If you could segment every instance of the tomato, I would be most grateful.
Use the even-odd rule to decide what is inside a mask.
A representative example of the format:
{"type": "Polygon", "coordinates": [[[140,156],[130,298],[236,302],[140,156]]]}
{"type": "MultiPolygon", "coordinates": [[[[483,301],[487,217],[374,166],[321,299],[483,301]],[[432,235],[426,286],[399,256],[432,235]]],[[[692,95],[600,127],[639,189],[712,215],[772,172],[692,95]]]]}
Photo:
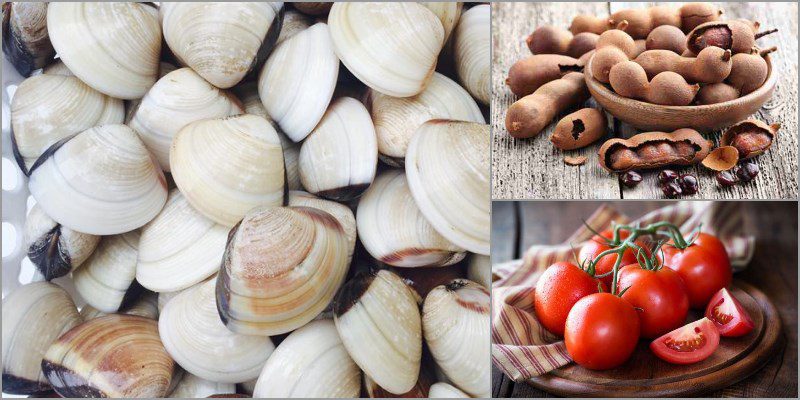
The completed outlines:
{"type": "MultiPolygon", "coordinates": [[[[537,282],[534,297],[534,306],[535,314],[540,323],[550,332],[560,336],[564,335],[564,328],[568,313],[577,301],[586,296],[598,292],[598,285],[600,281],[575,265],[567,262],[558,262],[547,268],[537,282]]],[[[603,285],[603,290],[607,289],[603,285]]]]}
{"type": "Polygon", "coordinates": [[[609,293],[597,293],[585,297],[577,302],[569,313],[566,324],[564,337],[567,350],[572,359],[583,367],[596,370],[604,370],[614,368],[627,361],[635,349],[639,338],[639,318],[633,306],[625,300],[609,293]]]}
{"type": "Polygon", "coordinates": [[[732,280],[732,272],[730,262],[726,251],[722,243],[716,237],[701,232],[693,244],[682,250],[668,244],[662,247],[664,256],[663,261],[664,265],[678,272],[686,285],[688,291],[690,306],[693,308],[704,309],[711,297],[721,289],[728,286],[732,280]]]}
{"type": "Polygon", "coordinates": [[[654,338],[682,326],[685,322],[689,307],[689,301],[685,286],[679,275],[674,271],[668,268],[662,268],[656,271],[643,269],[637,263],[623,267],[620,271],[618,281],[618,292],[628,288],[621,297],[635,307],[641,308],[638,312],[641,324],[641,337],[654,338]]]}
{"type": "MultiPolygon", "coordinates": [[[[587,259],[591,261],[601,253],[612,248],[609,242],[613,237],[613,230],[604,230],[599,235],[594,235],[580,250],[578,258],[582,262],[587,259]]],[[[595,274],[600,275],[611,272],[618,256],[614,254],[610,254],[605,256],[598,261],[595,267],[595,274]]],[[[629,248],[623,252],[620,267],[627,265],[637,263],[636,254],[635,249],[629,248]]],[[[609,275],[600,279],[605,283],[607,287],[612,287],[613,275],[609,275]]],[[[629,232],[625,231],[620,231],[620,240],[624,240],[629,236],[629,232]]],[[[634,242],[647,251],[646,245],[638,239],[634,242]]]]}
{"type": "Polygon", "coordinates": [[[717,348],[719,344],[719,334],[713,322],[707,318],[693,322],[666,334],[656,339],[650,344],[650,348],[659,358],[670,363],[677,364],[690,364],[701,361],[709,357],[717,348]]]}
{"type": "Polygon", "coordinates": [[[754,324],[748,313],[728,290],[723,288],[713,296],[706,309],[705,316],[714,323],[721,336],[730,337],[736,337],[745,335],[752,331],[754,324]]]}

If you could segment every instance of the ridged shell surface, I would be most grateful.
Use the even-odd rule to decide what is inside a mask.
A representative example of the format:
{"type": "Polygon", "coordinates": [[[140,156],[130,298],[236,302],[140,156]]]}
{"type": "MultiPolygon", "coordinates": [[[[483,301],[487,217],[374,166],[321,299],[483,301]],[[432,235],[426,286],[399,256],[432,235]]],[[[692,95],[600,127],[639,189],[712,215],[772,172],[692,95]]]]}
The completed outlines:
{"type": "Polygon", "coordinates": [[[435,14],[442,24],[445,32],[444,42],[447,43],[453,30],[456,26],[462,14],[463,2],[420,2],[420,4],[424,6],[435,14]]]}
{"type": "Polygon", "coordinates": [[[232,383],[224,383],[214,382],[200,378],[193,374],[185,373],[183,377],[169,396],[171,398],[205,398],[217,394],[232,394],[236,393],[236,385],[232,383]]]}
{"type": "Polygon", "coordinates": [[[315,208],[329,213],[336,218],[341,225],[347,238],[349,258],[352,258],[357,237],[356,220],[353,211],[347,205],[333,201],[319,198],[316,196],[306,192],[293,190],[289,192],[289,197],[288,206],[298,206],[315,208]]]}
{"type": "Polygon", "coordinates": [[[35,70],[44,67],[48,62],[52,61],[55,51],[49,39],[47,27],[47,3],[41,2],[3,2],[3,51],[7,60],[11,62],[20,74],[27,77],[35,70]]]}
{"type": "Polygon", "coordinates": [[[454,34],[454,54],[456,70],[460,80],[468,91],[484,105],[489,105],[490,91],[490,64],[491,60],[490,53],[491,40],[490,33],[490,8],[488,4],[472,7],[463,14],[454,34]]]}
{"type": "Polygon", "coordinates": [[[304,14],[294,10],[287,10],[284,14],[284,16],[280,32],[275,44],[277,45],[298,33],[303,31],[313,25],[314,19],[304,14]]]}
{"type": "Polygon", "coordinates": [[[459,389],[447,383],[443,382],[437,382],[430,387],[429,394],[429,398],[469,398],[471,397],[459,389]]]}
{"type": "MultiPolygon", "coordinates": [[[[155,320],[158,320],[159,315],[158,300],[158,294],[150,291],[145,291],[134,301],[123,309],[118,310],[116,313],[139,316],[155,320]]],[[[89,304],[85,304],[81,309],[80,313],[85,321],[91,319],[98,318],[109,314],[96,309],[89,304]]]]}
{"type": "Polygon", "coordinates": [[[135,300],[141,288],[135,280],[136,270],[137,251],[140,234],[138,230],[123,234],[104,237],[91,257],[85,262],[83,266],[74,272],[73,279],[76,289],[86,301],[89,304],[100,311],[107,313],[112,313],[117,311],[124,305],[135,300]]]}
{"type": "Polygon", "coordinates": [[[485,288],[490,289],[492,285],[492,274],[490,257],[486,255],[476,254],[471,254],[467,268],[467,278],[484,286],[485,288]]]}

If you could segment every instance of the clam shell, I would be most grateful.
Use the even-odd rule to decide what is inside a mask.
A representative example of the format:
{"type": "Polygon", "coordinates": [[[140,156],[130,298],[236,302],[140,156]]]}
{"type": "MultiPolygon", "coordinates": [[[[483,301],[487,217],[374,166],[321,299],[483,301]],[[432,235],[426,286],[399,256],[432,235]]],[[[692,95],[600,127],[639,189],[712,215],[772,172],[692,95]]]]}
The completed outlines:
{"type": "Polygon", "coordinates": [[[375,381],[365,374],[364,381],[365,391],[370,398],[425,398],[429,397],[429,391],[431,386],[435,381],[432,370],[425,365],[425,357],[423,357],[423,364],[419,372],[419,376],[411,390],[401,394],[394,394],[379,386],[375,381]]]}
{"type": "Polygon", "coordinates": [[[442,24],[444,31],[444,42],[447,43],[453,30],[457,25],[462,14],[463,2],[420,2],[420,4],[424,6],[436,15],[442,24]]]}
{"type": "Polygon", "coordinates": [[[161,45],[161,29],[156,8],[148,4],[129,2],[122,3],[106,2],[77,2],[69,3],[51,2],[48,7],[47,25],[52,43],[60,58],[73,73],[88,85],[100,92],[119,99],[140,99],[155,82],[157,78],[161,45]]]}
{"type": "Polygon", "coordinates": [[[236,394],[236,385],[232,383],[222,383],[206,380],[191,374],[186,373],[177,385],[175,389],[169,394],[169,398],[203,398],[218,394],[236,394]]]}
{"type": "Polygon", "coordinates": [[[423,331],[426,342],[437,364],[455,385],[470,395],[477,397],[491,397],[490,388],[491,382],[489,358],[490,353],[488,344],[490,340],[489,324],[490,296],[487,289],[473,282],[461,279],[457,279],[448,284],[437,287],[428,294],[424,302],[422,315],[423,331]]]}
{"type": "Polygon", "coordinates": [[[432,12],[420,4],[399,2],[383,3],[358,3],[343,2],[334,4],[328,17],[328,22],[331,27],[331,35],[336,52],[349,71],[369,87],[390,96],[407,97],[418,94],[426,87],[435,68],[438,55],[444,43],[445,31],[438,17],[432,12]]]}
{"type": "Polygon", "coordinates": [[[141,229],[136,276],[137,281],[146,288],[158,292],[170,292],[182,290],[202,281],[216,272],[223,254],[229,229],[208,219],[194,209],[177,188],[170,192],[166,205],[155,218],[141,229]]]}
{"type": "Polygon", "coordinates": [[[302,185],[311,193],[337,201],[348,201],[361,195],[374,180],[377,164],[377,147],[375,130],[369,113],[362,103],[350,97],[340,97],[331,104],[320,122],[302,144],[299,160],[299,169],[302,185]]]}
{"type": "MultiPolygon", "coordinates": [[[[158,300],[158,294],[150,291],[145,291],[134,301],[124,309],[119,310],[118,313],[122,314],[139,316],[155,320],[158,320],[159,315],[158,300]]],[[[108,315],[108,313],[103,312],[87,304],[82,307],[80,313],[84,320],[84,321],[108,315]]]]}
{"type": "Polygon", "coordinates": [[[489,105],[490,99],[490,64],[491,60],[490,51],[491,40],[490,33],[490,8],[488,4],[472,7],[463,14],[454,34],[454,56],[456,71],[460,80],[472,96],[485,105],[489,105]]]}
{"type": "Polygon", "coordinates": [[[47,3],[41,2],[3,2],[3,51],[7,58],[21,75],[27,77],[35,70],[43,67],[52,60],[55,52],[49,38],[47,27],[47,3]]]}
{"type": "Polygon", "coordinates": [[[488,125],[457,121],[432,120],[422,125],[411,141],[406,158],[406,173],[412,194],[422,213],[435,229],[451,242],[474,253],[489,255],[490,217],[490,190],[489,186],[490,172],[490,134],[488,125]]]}
{"type": "Polygon", "coordinates": [[[447,383],[443,382],[437,382],[430,387],[428,398],[469,398],[471,397],[459,389],[447,383]]]}
{"type": "Polygon", "coordinates": [[[55,390],[63,397],[163,397],[167,394],[175,368],[175,362],[170,358],[160,340],[156,321],[144,317],[114,314],[90,320],[79,325],[64,334],[48,349],[42,362],[42,370],[55,390]]]}
{"type": "Polygon", "coordinates": [[[193,122],[181,129],[175,137],[170,152],[170,163],[175,183],[192,206],[206,217],[226,227],[233,227],[249,209],[259,206],[277,206],[283,204],[284,190],[284,161],[278,135],[267,121],[257,116],[244,114],[220,119],[210,119],[193,122]]]}
{"type": "Polygon", "coordinates": [[[25,174],[48,147],[60,140],[98,125],[122,123],[124,118],[124,106],[121,100],[111,98],[89,87],[76,77],[46,74],[26,78],[16,90],[11,103],[12,141],[18,164],[25,174]]]}
{"type": "Polygon", "coordinates": [[[473,254],[470,257],[467,269],[467,276],[469,280],[480,284],[489,290],[492,286],[492,274],[490,257],[485,255],[473,254]]]}
{"type": "Polygon", "coordinates": [[[85,131],[51,146],[32,167],[29,183],[30,192],[45,212],[57,222],[76,231],[98,235],[110,235],[130,231],[140,227],[156,216],[166,202],[167,188],[164,176],[134,131],[124,125],[103,125],[85,131]]]}
{"type": "Polygon", "coordinates": [[[82,266],[73,273],[73,280],[77,291],[85,299],[87,303],[101,312],[112,313],[124,308],[136,300],[141,290],[141,286],[135,281],[137,253],[139,238],[139,231],[133,231],[124,234],[104,237],[93,254],[82,266]]]}
{"type": "Polygon", "coordinates": [[[452,265],[465,257],[465,251],[452,243],[435,230],[420,211],[409,189],[406,176],[401,170],[391,169],[382,172],[360,200],[356,217],[358,232],[361,242],[372,257],[386,264],[401,267],[419,267],[452,265]]]}
{"type": "Polygon", "coordinates": [[[51,388],[41,369],[42,357],[50,345],[63,333],[82,322],[75,305],[67,292],[57,285],[47,282],[34,282],[19,287],[7,294],[3,300],[2,311],[2,363],[3,367],[2,380],[3,393],[16,394],[42,394],[51,388]]]}
{"type": "Polygon", "coordinates": [[[253,397],[278,398],[310,398],[333,397],[340,398],[359,397],[361,374],[357,366],[349,356],[338,335],[333,322],[329,319],[313,321],[291,333],[275,350],[268,360],[258,379],[253,393],[253,397]]]}
{"type": "Polygon", "coordinates": [[[306,192],[300,191],[290,191],[288,205],[291,206],[299,206],[315,208],[330,213],[341,225],[346,235],[348,246],[348,256],[351,260],[354,250],[357,237],[356,220],[353,211],[347,206],[340,203],[319,198],[306,192]]]}
{"type": "Polygon", "coordinates": [[[67,274],[82,264],[92,253],[100,240],[99,236],[81,233],[62,226],[51,218],[37,204],[32,207],[25,220],[25,240],[28,258],[33,262],[39,272],[48,281],[67,274]]]}
{"type": "Polygon", "coordinates": [[[63,62],[59,58],[52,63],[43,68],[42,74],[51,75],[71,76],[75,76],[63,62]]]}
{"type": "Polygon", "coordinates": [[[276,42],[276,46],[296,34],[310,27],[315,22],[312,18],[304,14],[294,10],[286,10],[284,14],[283,20],[280,32],[276,42]]]}
{"type": "Polygon", "coordinates": [[[338,74],[339,61],[333,51],[328,24],[318,23],[296,34],[279,45],[265,63],[258,80],[259,94],[265,108],[270,116],[293,141],[298,142],[304,139],[314,128],[323,116],[331,100],[338,74]]]}
{"type": "Polygon", "coordinates": [[[222,322],[218,313],[214,295],[216,280],[212,279],[182,292],[167,303],[162,312],[159,322],[159,331],[165,347],[174,360],[189,373],[210,381],[234,384],[256,378],[275,347],[269,337],[244,335],[229,331],[222,322]]]}
{"type": "Polygon", "coordinates": [[[402,166],[409,144],[417,129],[425,122],[432,119],[440,118],[484,123],[484,119],[477,104],[467,91],[452,80],[439,73],[434,73],[427,88],[418,95],[408,98],[401,98],[388,96],[371,89],[368,94],[370,110],[374,123],[378,141],[378,149],[382,160],[393,166],[402,166]]]}
{"type": "Polygon", "coordinates": [[[280,13],[284,2],[243,2],[239,3],[211,2],[206,3],[196,2],[179,3],[175,2],[163,2],[160,9],[164,38],[170,49],[183,64],[190,67],[211,84],[222,89],[229,88],[235,85],[260,63],[269,51],[280,29],[280,13]]]}
{"type": "Polygon", "coordinates": [[[244,113],[236,99],[208,83],[199,75],[189,68],[181,68],[167,74],[156,82],[142,100],[128,125],[137,132],[144,143],[156,158],[164,171],[170,171],[169,158],[170,146],[174,137],[179,130],[190,123],[199,120],[224,117],[244,113]]]}
{"type": "Polygon", "coordinates": [[[422,351],[422,331],[420,313],[416,299],[402,278],[387,270],[381,270],[366,274],[360,274],[343,286],[334,303],[335,324],[341,340],[351,357],[365,373],[381,387],[393,394],[400,394],[410,391],[415,385],[419,376],[422,351]]]}
{"type": "Polygon", "coordinates": [[[346,236],[341,225],[331,214],[317,209],[304,207],[273,207],[253,210],[231,231],[217,282],[217,307],[224,323],[234,332],[253,335],[275,335],[285,333],[304,325],[325,309],[342,283],[348,268],[348,245],[346,236]]]}
{"type": "Polygon", "coordinates": [[[295,8],[303,13],[310,15],[319,16],[323,16],[329,12],[333,2],[296,2],[292,3],[295,8]]]}

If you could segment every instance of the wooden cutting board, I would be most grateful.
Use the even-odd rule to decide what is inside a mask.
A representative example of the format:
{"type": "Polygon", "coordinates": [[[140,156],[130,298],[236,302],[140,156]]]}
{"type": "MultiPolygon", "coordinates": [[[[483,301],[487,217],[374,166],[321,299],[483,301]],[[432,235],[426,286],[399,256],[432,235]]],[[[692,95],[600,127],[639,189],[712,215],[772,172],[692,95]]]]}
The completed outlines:
{"type": "MultiPolygon", "coordinates": [[[[594,371],[583,368],[574,363],[528,381],[532,386],[556,395],[571,397],[653,397],[694,396],[726,387],[754,373],[772,357],[784,339],[781,333],[781,321],[777,311],[766,295],[754,287],[735,280],[731,292],[740,302],[752,318],[755,326],[752,332],[740,338],[729,338],[721,337],[718,349],[707,359],[693,365],[674,365],[657,358],[649,349],[650,340],[641,340],[631,359],[619,368],[605,371],[594,371]]],[[[702,311],[690,311],[687,322],[702,318],[702,311]]]]}

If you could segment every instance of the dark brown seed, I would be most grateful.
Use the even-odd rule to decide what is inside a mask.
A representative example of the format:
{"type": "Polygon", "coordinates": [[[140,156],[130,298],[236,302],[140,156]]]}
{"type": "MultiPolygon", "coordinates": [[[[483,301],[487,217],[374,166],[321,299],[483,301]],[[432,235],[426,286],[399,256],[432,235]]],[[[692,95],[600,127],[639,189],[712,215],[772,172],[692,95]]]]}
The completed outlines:
{"type": "Polygon", "coordinates": [[[685,174],[680,176],[678,182],[683,194],[686,195],[692,195],[698,193],[698,181],[696,177],[690,174],[685,174]]]}
{"type": "Polygon", "coordinates": [[[658,179],[659,183],[663,185],[667,183],[671,182],[678,178],[679,175],[674,171],[672,170],[663,170],[658,174],[658,179]]]}
{"type": "Polygon", "coordinates": [[[682,194],[682,190],[679,184],[673,181],[661,186],[663,192],[666,197],[671,198],[677,197],[682,194]]]}
{"type": "Polygon", "coordinates": [[[729,187],[735,185],[738,181],[737,177],[731,170],[726,171],[721,171],[716,174],[716,179],[719,184],[723,187],[729,187]]]}
{"type": "Polygon", "coordinates": [[[757,163],[753,162],[747,162],[739,165],[736,169],[736,175],[741,182],[749,182],[757,176],[759,172],[759,168],[757,163]]]}
{"type": "Polygon", "coordinates": [[[619,175],[619,179],[622,184],[629,188],[632,188],[639,184],[643,179],[641,175],[635,171],[631,170],[619,175]]]}

